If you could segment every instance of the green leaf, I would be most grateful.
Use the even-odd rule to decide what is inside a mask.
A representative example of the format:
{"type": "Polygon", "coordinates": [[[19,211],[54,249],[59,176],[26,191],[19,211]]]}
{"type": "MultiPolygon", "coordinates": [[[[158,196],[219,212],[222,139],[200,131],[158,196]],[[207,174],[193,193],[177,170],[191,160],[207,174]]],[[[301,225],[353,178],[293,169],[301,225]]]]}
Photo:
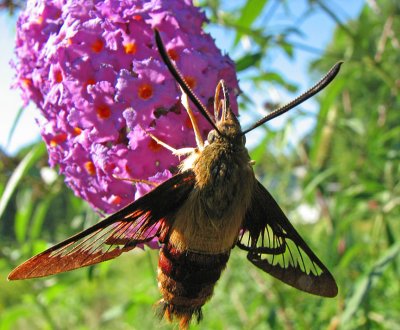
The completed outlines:
{"type": "Polygon", "coordinates": [[[239,72],[244,70],[252,66],[254,66],[259,62],[262,57],[262,53],[260,52],[256,52],[258,53],[248,54],[247,54],[242,57],[236,61],[236,71],[239,72]]]}
{"type": "Polygon", "coordinates": [[[241,14],[239,18],[236,22],[236,25],[240,27],[237,30],[237,34],[234,43],[236,46],[242,35],[240,31],[248,29],[250,29],[252,25],[262,12],[265,6],[268,2],[268,0],[248,0],[242,8],[241,10],[241,14]]]}
{"type": "Polygon", "coordinates": [[[26,189],[19,193],[18,193],[16,201],[17,201],[17,210],[14,221],[15,234],[18,242],[23,243],[26,239],[28,226],[31,216],[33,208],[32,195],[32,189],[26,189]]]}
{"type": "Polygon", "coordinates": [[[269,140],[267,135],[265,135],[261,141],[251,152],[251,156],[253,160],[257,163],[258,162],[260,162],[264,155],[268,140],[269,140]]]}
{"type": "Polygon", "coordinates": [[[288,56],[289,58],[293,59],[294,53],[294,48],[292,44],[282,39],[281,38],[278,43],[284,51],[288,56]]]}
{"type": "Polygon", "coordinates": [[[326,170],[319,173],[313,177],[313,178],[307,185],[304,189],[304,195],[306,195],[306,196],[315,190],[317,186],[321,184],[323,182],[328,178],[333,175],[334,175],[335,171],[334,168],[330,168],[326,170]]]}
{"type": "Polygon", "coordinates": [[[339,95],[342,91],[346,83],[346,81],[342,79],[338,79],[328,86],[323,96],[323,102],[321,102],[321,106],[319,111],[317,124],[314,135],[313,141],[313,145],[310,151],[310,160],[314,167],[318,168],[322,166],[330,149],[331,140],[335,130],[337,114],[337,108],[334,104],[339,95]]]}
{"type": "Polygon", "coordinates": [[[30,237],[31,239],[35,239],[39,238],[42,230],[42,228],[46,215],[53,200],[54,195],[50,194],[38,204],[36,204],[34,212],[32,219],[32,224],[30,233],[30,237]]]}
{"type": "Polygon", "coordinates": [[[340,123],[342,126],[347,128],[356,134],[360,135],[361,136],[365,135],[366,129],[361,119],[357,118],[352,118],[350,119],[344,119],[340,121],[340,123]]]}
{"type": "Polygon", "coordinates": [[[7,139],[6,146],[10,146],[9,145],[14,134],[16,128],[22,116],[23,112],[25,108],[24,107],[20,107],[22,108],[19,108],[17,113],[15,117],[8,135],[7,139]]]}
{"type": "Polygon", "coordinates": [[[268,2],[267,0],[248,0],[245,5],[242,9],[240,18],[239,18],[238,22],[240,26],[249,27],[250,27],[260,14],[262,13],[263,9],[268,2]]]}
{"type": "Polygon", "coordinates": [[[385,270],[395,259],[400,253],[400,242],[385,251],[385,252],[381,257],[371,268],[366,275],[363,276],[355,285],[353,293],[347,301],[345,309],[341,319],[341,324],[344,325],[348,323],[359,308],[369,292],[373,287],[377,281],[382,275],[385,270]]]}
{"type": "Polygon", "coordinates": [[[17,305],[19,306],[8,307],[7,309],[3,309],[1,314],[2,314],[0,318],[0,330],[4,330],[17,329],[16,325],[19,320],[35,313],[33,309],[28,306],[22,305],[17,305]]]}
{"type": "Polygon", "coordinates": [[[275,72],[266,72],[256,77],[252,77],[255,82],[267,81],[274,82],[285,87],[288,91],[292,92],[296,92],[298,89],[296,85],[289,82],[284,79],[279,73],[275,72]]]}
{"type": "Polygon", "coordinates": [[[17,187],[19,183],[23,177],[34,165],[37,161],[39,159],[46,153],[46,148],[44,143],[37,143],[33,148],[22,160],[16,168],[7,183],[4,191],[1,197],[0,202],[0,219],[1,219],[9,201],[17,187]]]}

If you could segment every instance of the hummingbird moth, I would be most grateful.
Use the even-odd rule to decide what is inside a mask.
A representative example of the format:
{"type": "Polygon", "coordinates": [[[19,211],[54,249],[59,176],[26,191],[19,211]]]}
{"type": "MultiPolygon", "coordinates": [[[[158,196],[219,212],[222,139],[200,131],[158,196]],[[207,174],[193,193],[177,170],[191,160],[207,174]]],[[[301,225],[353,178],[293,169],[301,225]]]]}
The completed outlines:
{"type": "Polygon", "coordinates": [[[161,314],[169,320],[178,319],[181,329],[186,329],[194,316],[199,322],[202,316],[201,308],[211,297],[215,285],[227,263],[232,249],[236,247],[246,251],[248,260],[257,267],[284,282],[302,291],[325,297],[337,296],[338,288],[332,275],[299,235],[271,195],[255,177],[253,165],[245,145],[245,134],[257,127],[291,109],[320,91],[332,81],[339,71],[341,63],[337,63],[319,83],[294,100],[263,118],[244,131],[230,107],[228,91],[222,80],[216,88],[213,119],[199,99],[195,95],[169,57],[162,42],[159,32],[155,30],[155,39],[160,55],[183,91],[184,103],[190,117],[193,118],[187,99],[186,94],[212,127],[204,144],[198,131],[196,121],[191,119],[196,134],[197,148],[185,149],[186,157],[181,164],[177,174],[142,197],[91,227],[73,236],[28,260],[13,270],[7,277],[11,280],[41,277],[68,271],[112,259],[135,248],[139,244],[158,239],[160,246],[158,269],[158,283],[162,298],[159,302],[161,314]]]}

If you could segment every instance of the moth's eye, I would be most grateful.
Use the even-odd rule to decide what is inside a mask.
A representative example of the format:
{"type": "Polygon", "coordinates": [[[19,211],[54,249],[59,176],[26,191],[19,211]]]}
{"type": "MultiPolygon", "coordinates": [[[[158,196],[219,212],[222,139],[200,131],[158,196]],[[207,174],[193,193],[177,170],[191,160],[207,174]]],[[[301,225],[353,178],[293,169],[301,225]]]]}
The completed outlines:
{"type": "Polygon", "coordinates": [[[207,140],[209,144],[213,143],[214,142],[216,137],[216,133],[215,130],[211,130],[208,134],[207,140]]]}

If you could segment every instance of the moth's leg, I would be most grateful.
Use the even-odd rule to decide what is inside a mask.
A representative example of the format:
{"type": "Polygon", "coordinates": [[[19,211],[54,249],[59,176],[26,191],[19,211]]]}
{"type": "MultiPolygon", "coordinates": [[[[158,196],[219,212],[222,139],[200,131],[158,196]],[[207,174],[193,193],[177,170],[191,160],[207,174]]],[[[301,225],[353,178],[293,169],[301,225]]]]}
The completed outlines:
{"type": "Polygon", "coordinates": [[[173,154],[179,157],[180,156],[182,156],[190,154],[195,150],[195,148],[187,147],[189,148],[184,148],[176,149],[164,142],[159,139],[152,134],[153,133],[147,132],[145,129],[146,134],[150,137],[156,142],[168,150],[170,150],[172,153],[173,154]]]}
{"type": "Polygon", "coordinates": [[[204,144],[198,125],[197,120],[192,111],[189,104],[188,97],[185,92],[181,89],[182,94],[181,99],[182,105],[184,106],[188,114],[192,124],[193,130],[195,135],[196,143],[198,147],[198,148],[201,152],[204,148],[204,144]]]}
{"type": "Polygon", "coordinates": [[[143,179],[125,178],[114,175],[113,176],[114,178],[118,180],[124,181],[128,181],[134,183],[142,183],[155,187],[159,185],[159,183],[143,179]]]}

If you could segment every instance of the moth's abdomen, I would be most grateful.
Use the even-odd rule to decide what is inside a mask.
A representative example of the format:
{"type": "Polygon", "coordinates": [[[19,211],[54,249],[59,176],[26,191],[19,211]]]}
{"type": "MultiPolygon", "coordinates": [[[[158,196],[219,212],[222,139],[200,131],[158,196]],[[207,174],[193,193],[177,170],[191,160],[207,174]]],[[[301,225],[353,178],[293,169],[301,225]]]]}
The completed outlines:
{"type": "Polygon", "coordinates": [[[224,269],[229,258],[229,252],[217,254],[204,254],[187,251],[179,251],[169,244],[160,250],[160,254],[158,268],[158,284],[163,297],[159,303],[161,315],[171,322],[175,318],[179,320],[181,329],[186,329],[193,315],[199,322],[202,316],[201,308],[212,295],[215,284],[224,269]]]}

